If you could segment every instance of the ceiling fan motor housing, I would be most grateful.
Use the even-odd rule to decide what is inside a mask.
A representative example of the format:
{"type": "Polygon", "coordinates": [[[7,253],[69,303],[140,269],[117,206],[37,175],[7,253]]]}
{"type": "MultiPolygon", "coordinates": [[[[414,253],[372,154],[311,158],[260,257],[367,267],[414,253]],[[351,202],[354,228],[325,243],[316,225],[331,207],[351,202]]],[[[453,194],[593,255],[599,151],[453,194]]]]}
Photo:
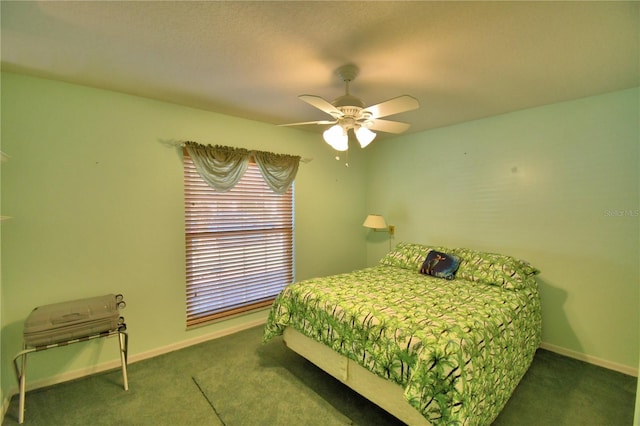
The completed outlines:
{"type": "Polygon", "coordinates": [[[359,110],[365,106],[363,101],[356,97],[350,94],[346,94],[335,99],[332,103],[335,107],[341,109],[344,107],[351,107],[356,108],[359,110]]]}
{"type": "Polygon", "coordinates": [[[332,103],[335,107],[339,109],[346,115],[354,117],[357,117],[359,113],[365,106],[364,102],[360,99],[354,96],[349,93],[349,82],[353,81],[359,73],[359,70],[357,66],[353,64],[347,64],[337,69],[336,73],[344,82],[346,87],[345,94],[335,99],[332,103]]]}

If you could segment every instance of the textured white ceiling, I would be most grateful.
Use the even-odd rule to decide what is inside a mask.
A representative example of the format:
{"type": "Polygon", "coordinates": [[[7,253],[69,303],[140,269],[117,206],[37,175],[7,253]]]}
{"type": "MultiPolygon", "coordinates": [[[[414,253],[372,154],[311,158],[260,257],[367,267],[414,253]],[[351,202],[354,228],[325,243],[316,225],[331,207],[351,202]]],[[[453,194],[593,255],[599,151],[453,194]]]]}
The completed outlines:
{"type": "MultiPolygon", "coordinates": [[[[412,123],[411,132],[439,127],[526,108],[633,87],[640,86],[640,2],[358,2],[140,1],[47,2],[1,1],[2,69],[113,90],[276,124],[325,119],[330,117],[297,99],[299,94],[315,94],[330,101],[344,93],[343,82],[333,73],[341,64],[354,63],[360,67],[360,74],[351,85],[351,92],[369,105],[407,93],[419,99],[422,108],[388,118],[412,123]]],[[[323,129],[315,125],[305,127],[315,132],[323,129]]]]}

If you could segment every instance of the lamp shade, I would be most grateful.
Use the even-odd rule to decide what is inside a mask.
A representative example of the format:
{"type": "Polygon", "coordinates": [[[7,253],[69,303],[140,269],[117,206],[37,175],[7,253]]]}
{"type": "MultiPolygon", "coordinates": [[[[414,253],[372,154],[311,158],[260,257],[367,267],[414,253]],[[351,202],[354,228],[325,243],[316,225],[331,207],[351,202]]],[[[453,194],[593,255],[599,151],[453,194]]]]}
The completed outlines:
{"type": "Polygon", "coordinates": [[[338,151],[346,151],[348,148],[348,136],[345,131],[340,125],[336,124],[323,132],[323,137],[326,142],[331,146],[338,151]]]}
{"type": "Polygon", "coordinates": [[[387,225],[383,216],[375,214],[372,214],[368,215],[363,224],[364,227],[376,229],[383,229],[387,228],[387,225]]]}
{"type": "Polygon", "coordinates": [[[355,131],[356,137],[361,147],[364,148],[374,140],[377,135],[366,127],[362,126],[355,131]]]}

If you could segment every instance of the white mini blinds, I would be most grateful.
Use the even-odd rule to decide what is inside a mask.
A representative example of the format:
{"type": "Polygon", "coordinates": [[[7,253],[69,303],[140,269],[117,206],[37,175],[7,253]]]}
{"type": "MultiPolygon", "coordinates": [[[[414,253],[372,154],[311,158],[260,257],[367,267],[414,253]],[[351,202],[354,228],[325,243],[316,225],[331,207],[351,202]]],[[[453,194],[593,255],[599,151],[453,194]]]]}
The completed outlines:
{"type": "Polygon", "coordinates": [[[281,194],[274,192],[267,183],[259,165],[254,162],[247,162],[246,170],[231,189],[221,192],[209,185],[198,172],[188,148],[184,150],[184,165],[187,315],[187,326],[193,326],[205,322],[270,305],[282,288],[293,281],[294,188],[292,184],[287,185],[286,191],[281,194]]]}

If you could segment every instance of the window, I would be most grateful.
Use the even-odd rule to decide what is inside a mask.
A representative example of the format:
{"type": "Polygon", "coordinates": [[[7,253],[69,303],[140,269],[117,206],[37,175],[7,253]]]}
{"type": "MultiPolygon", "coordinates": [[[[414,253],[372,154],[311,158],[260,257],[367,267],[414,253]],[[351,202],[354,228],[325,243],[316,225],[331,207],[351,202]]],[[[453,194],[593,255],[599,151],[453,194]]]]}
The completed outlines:
{"type": "Polygon", "coordinates": [[[185,224],[186,244],[186,266],[187,326],[193,326],[201,323],[270,305],[282,288],[293,281],[293,235],[294,225],[293,202],[293,185],[282,195],[274,193],[267,185],[257,165],[252,161],[246,172],[236,186],[227,192],[217,192],[201,178],[188,154],[184,149],[185,224]]]}

